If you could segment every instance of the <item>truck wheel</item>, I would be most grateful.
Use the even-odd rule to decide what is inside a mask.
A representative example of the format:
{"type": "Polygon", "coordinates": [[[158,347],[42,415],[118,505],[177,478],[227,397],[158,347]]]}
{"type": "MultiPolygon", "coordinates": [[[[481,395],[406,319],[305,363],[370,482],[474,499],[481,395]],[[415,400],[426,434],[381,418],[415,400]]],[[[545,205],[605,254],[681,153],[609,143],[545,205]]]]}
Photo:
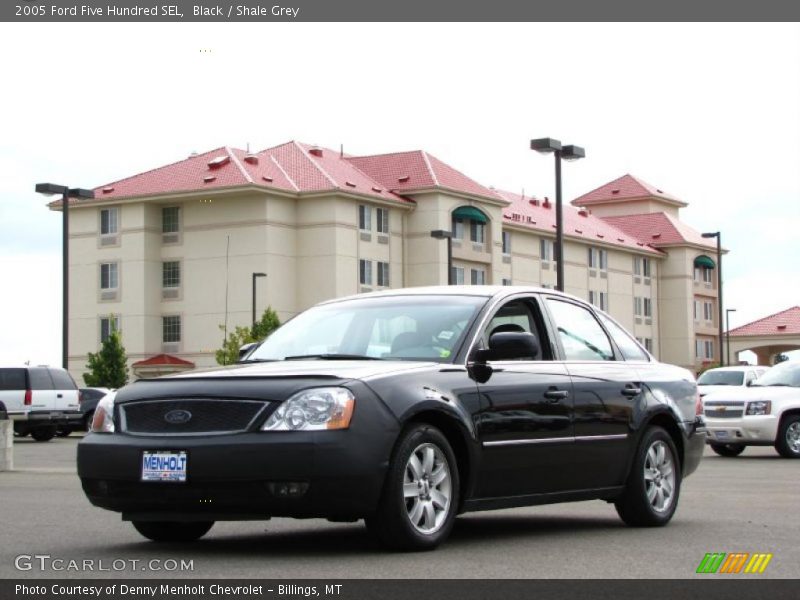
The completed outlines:
{"type": "Polygon", "coordinates": [[[43,427],[37,427],[31,430],[31,434],[32,438],[38,442],[45,442],[51,440],[56,434],[57,430],[55,426],[45,426],[43,427]]]}
{"type": "Polygon", "coordinates": [[[417,424],[406,430],[402,435],[395,449],[387,473],[387,477],[377,513],[366,519],[367,528],[388,547],[400,550],[426,550],[433,549],[446,539],[452,529],[458,505],[459,489],[458,469],[454,454],[445,436],[436,428],[427,424],[417,424]]]}
{"type": "Polygon", "coordinates": [[[616,510],[623,521],[630,526],[663,526],[669,522],[677,507],[681,482],[681,467],[674,443],[669,435],[662,427],[653,426],[645,432],[638,449],[628,479],[625,490],[615,503],[616,510]]]}
{"type": "Polygon", "coordinates": [[[739,444],[710,444],[712,451],[720,456],[727,457],[735,457],[741,454],[744,450],[746,446],[739,444]]]}
{"type": "Polygon", "coordinates": [[[135,528],[140,534],[149,539],[156,542],[188,542],[197,540],[204,536],[214,525],[214,521],[206,522],[202,521],[196,522],[163,522],[141,521],[133,521],[132,523],[135,528]]]}
{"type": "Polygon", "coordinates": [[[782,421],[778,431],[775,447],[779,454],[786,458],[800,458],[800,415],[794,415],[786,416],[782,421]]]}
{"type": "Polygon", "coordinates": [[[56,436],[59,437],[68,437],[71,433],[71,429],[68,427],[59,427],[56,432],[56,436]]]}

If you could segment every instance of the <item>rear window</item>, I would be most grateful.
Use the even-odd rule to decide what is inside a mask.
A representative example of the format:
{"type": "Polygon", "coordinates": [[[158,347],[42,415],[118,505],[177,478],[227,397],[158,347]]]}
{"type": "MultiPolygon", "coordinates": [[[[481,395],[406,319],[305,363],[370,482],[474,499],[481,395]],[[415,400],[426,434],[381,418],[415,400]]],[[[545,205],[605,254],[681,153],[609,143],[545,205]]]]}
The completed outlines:
{"type": "Polygon", "coordinates": [[[49,368],[55,389],[62,390],[75,390],[77,387],[74,381],[68,372],[62,369],[49,368]]]}
{"type": "Polygon", "coordinates": [[[52,390],[54,389],[52,380],[47,368],[36,367],[38,368],[30,368],[29,373],[31,388],[33,390],[52,390]]]}
{"type": "Polygon", "coordinates": [[[107,394],[101,390],[91,389],[82,389],[81,392],[83,396],[84,401],[92,401],[100,399],[107,394]]]}
{"type": "Polygon", "coordinates": [[[25,369],[17,368],[10,368],[8,369],[0,369],[0,391],[25,390],[26,386],[25,369]]]}

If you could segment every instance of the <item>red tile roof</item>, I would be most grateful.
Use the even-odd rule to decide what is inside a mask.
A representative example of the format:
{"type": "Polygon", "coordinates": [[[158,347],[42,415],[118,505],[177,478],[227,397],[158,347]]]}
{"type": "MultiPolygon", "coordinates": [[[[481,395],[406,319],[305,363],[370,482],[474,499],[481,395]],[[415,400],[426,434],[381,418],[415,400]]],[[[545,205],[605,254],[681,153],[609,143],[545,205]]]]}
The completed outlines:
{"type": "MultiPolygon", "coordinates": [[[[588,211],[576,209],[568,205],[564,207],[564,233],[566,237],[580,238],[588,243],[610,244],[641,252],[658,255],[663,254],[637,237],[625,232],[602,219],[594,216],[588,211]]],[[[495,190],[499,195],[512,203],[503,210],[504,222],[546,232],[555,234],[555,204],[527,196],[505,191],[495,190]]]]}
{"type": "Polygon", "coordinates": [[[636,238],[657,248],[663,246],[689,243],[715,249],[717,244],[714,239],[703,238],[701,234],[674,217],[665,213],[659,212],[634,215],[603,217],[602,220],[636,238]]]}
{"type": "Polygon", "coordinates": [[[753,336],[776,335],[800,335],[800,306],[795,306],[785,310],[730,330],[730,336],[753,336]]]}
{"type": "Polygon", "coordinates": [[[686,207],[686,203],[648,183],[629,174],[621,177],[603,185],[577,198],[570,203],[574,206],[584,206],[616,200],[623,200],[653,197],[668,201],[672,204],[676,204],[686,207]]]}
{"type": "Polygon", "coordinates": [[[155,366],[173,366],[188,367],[195,368],[195,363],[167,354],[159,354],[143,360],[133,363],[132,367],[155,366]]]}

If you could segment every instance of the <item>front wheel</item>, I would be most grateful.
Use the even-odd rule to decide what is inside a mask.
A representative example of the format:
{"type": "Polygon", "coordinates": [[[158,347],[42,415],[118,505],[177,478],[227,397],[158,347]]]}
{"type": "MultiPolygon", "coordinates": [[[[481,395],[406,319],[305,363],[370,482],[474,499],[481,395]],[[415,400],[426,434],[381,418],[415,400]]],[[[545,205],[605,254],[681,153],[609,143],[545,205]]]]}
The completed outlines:
{"type": "Polygon", "coordinates": [[[744,451],[745,447],[744,445],[736,444],[710,444],[712,451],[720,456],[727,457],[735,457],[739,455],[744,451]]]}
{"type": "Polygon", "coordinates": [[[776,440],[775,447],[779,454],[786,458],[800,458],[800,415],[791,415],[783,419],[778,431],[778,436],[776,440]]]}
{"type": "Polygon", "coordinates": [[[214,525],[214,521],[206,522],[166,522],[144,521],[132,521],[133,526],[140,534],[149,539],[156,542],[188,542],[197,540],[206,534],[214,525]]]}
{"type": "Polygon", "coordinates": [[[663,428],[655,426],[646,431],[639,445],[624,492],[615,503],[616,510],[623,521],[630,526],[663,526],[669,522],[677,507],[681,482],[681,468],[674,442],[663,428]]]}
{"type": "Polygon", "coordinates": [[[425,424],[417,424],[406,430],[402,435],[395,449],[387,474],[387,478],[377,512],[366,520],[367,526],[386,546],[400,550],[426,550],[433,549],[446,539],[452,529],[457,508],[459,493],[459,478],[456,460],[450,445],[444,435],[435,427],[425,424]]]}

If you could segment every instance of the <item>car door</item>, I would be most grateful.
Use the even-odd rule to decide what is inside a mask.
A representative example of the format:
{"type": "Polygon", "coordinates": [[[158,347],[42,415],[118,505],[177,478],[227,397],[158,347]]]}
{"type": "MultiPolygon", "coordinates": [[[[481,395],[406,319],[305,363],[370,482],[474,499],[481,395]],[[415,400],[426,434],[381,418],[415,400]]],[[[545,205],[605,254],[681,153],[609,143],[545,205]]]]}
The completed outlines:
{"type": "Polygon", "coordinates": [[[480,409],[476,417],[476,427],[482,448],[477,495],[481,497],[494,497],[553,492],[569,488],[570,470],[570,450],[573,443],[571,380],[563,364],[553,360],[553,354],[538,298],[532,295],[522,295],[506,300],[487,320],[480,334],[479,345],[486,348],[491,334],[497,331],[526,331],[536,335],[542,348],[539,356],[499,361],[487,361],[493,372],[488,381],[478,384],[480,409]]]}
{"type": "Polygon", "coordinates": [[[78,389],[74,381],[67,371],[63,369],[50,368],[49,372],[55,388],[55,402],[54,409],[61,411],[78,411],[80,407],[79,404],[79,394],[78,389]]]}
{"type": "MultiPolygon", "coordinates": [[[[577,486],[584,489],[622,485],[628,456],[633,442],[631,425],[636,407],[643,399],[640,375],[634,361],[625,361],[592,309],[588,306],[568,298],[548,296],[546,304],[567,370],[572,379],[574,397],[573,404],[573,424],[575,440],[575,468],[581,474],[577,486]]],[[[647,355],[640,350],[642,357],[647,355]]]]}

